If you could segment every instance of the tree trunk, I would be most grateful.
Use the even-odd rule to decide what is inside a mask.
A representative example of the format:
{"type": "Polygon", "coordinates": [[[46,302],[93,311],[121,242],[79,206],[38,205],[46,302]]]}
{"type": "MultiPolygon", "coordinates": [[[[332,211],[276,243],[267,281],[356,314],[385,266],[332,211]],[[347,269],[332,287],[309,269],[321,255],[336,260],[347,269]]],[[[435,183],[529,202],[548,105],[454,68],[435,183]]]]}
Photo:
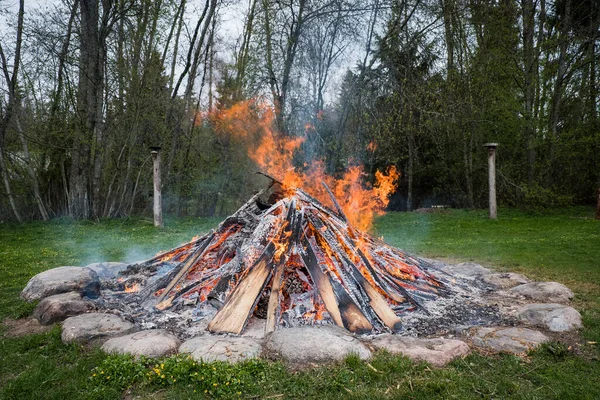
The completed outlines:
{"type": "Polygon", "coordinates": [[[412,127],[407,128],[409,132],[408,143],[408,166],[407,170],[408,180],[408,186],[406,206],[406,211],[412,211],[413,207],[413,188],[414,174],[415,142],[414,133],[412,127]]]}
{"type": "Polygon", "coordinates": [[[3,146],[0,146],[0,169],[2,170],[3,180],[7,196],[15,217],[19,223],[22,223],[22,218],[20,214],[16,205],[13,193],[11,188],[10,181],[6,164],[4,156],[4,150],[3,146]]]}
{"type": "Polygon", "coordinates": [[[569,33],[571,29],[571,18],[572,0],[565,0],[565,13],[562,19],[561,24],[559,44],[559,55],[557,63],[558,64],[552,97],[552,100],[550,114],[550,131],[553,143],[557,137],[557,130],[560,117],[560,113],[563,96],[564,82],[566,75],[569,38],[569,33]]]}
{"type": "Polygon", "coordinates": [[[49,216],[40,193],[38,178],[32,165],[28,144],[21,125],[19,117],[15,115],[15,122],[17,127],[17,131],[21,142],[23,147],[23,158],[25,163],[25,167],[30,178],[34,195],[35,200],[39,211],[41,216],[44,221],[49,221],[49,216]]]}
{"type": "Polygon", "coordinates": [[[10,178],[4,156],[5,144],[5,139],[14,114],[18,111],[17,106],[18,99],[17,92],[18,72],[20,65],[22,37],[23,30],[24,10],[24,0],[19,1],[19,8],[17,22],[17,32],[14,57],[12,76],[9,75],[9,70],[6,57],[3,49],[0,43],[0,54],[1,64],[0,69],[2,69],[8,90],[8,99],[5,111],[0,122],[0,169],[2,170],[3,180],[8,199],[16,219],[20,223],[23,221],[16,205],[10,182],[10,178]]]}
{"type": "Polygon", "coordinates": [[[535,127],[533,117],[534,100],[535,100],[536,73],[535,62],[536,58],[534,54],[534,24],[535,10],[533,0],[522,0],[523,35],[524,87],[524,135],[527,145],[527,175],[529,184],[532,184],[534,180],[535,160],[535,127]]]}

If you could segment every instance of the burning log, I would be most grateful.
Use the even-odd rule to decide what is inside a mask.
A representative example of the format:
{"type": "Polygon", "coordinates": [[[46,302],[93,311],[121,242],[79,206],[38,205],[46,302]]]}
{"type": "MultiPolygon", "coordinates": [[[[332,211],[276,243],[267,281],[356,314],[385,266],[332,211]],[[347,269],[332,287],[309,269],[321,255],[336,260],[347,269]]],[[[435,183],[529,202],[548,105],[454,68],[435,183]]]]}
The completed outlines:
{"type": "Polygon", "coordinates": [[[126,273],[131,274],[144,269],[156,273],[171,265],[169,273],[149,280],[136,294],[149,312],[191,306],[202,308],[208,303],[217,309],[207,328],[212,332],[242,333],[252,315],[265,315],[267,333],[280,327],[308,324],[337,324],[357,334],[386,331],[398,332],[402,329],[401,314],[420,307],[420,299],[450,294],[445,284],[428,273],[429,265],[352,227],[330,189],[324,184],[336,211],[321,203],[300,189],[284,188],[273,179],[272,185],[254,196],[234,214],[223,221],[215,231],[170,251],[161,254],[143,263],[130,266],[126,273]]]}

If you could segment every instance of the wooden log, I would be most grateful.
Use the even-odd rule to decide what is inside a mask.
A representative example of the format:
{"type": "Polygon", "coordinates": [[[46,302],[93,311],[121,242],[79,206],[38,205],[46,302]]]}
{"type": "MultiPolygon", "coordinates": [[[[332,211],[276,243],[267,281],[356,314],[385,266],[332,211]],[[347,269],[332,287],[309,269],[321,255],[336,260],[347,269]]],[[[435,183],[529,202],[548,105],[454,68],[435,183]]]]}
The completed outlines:
{"type": "Polygon", "coordinates": [[[299,234],[303,219],[303,214],[296,210],[297,202],[295,198],[289,203],[286,219],[286,223],[279,236],[279,241],[286,241],[287,254],[278,260],[271,286],[271,291],[268,304],[267,313],[267,319],[265,327],[265,334],[274,331],[278,318],[278,313],[280,301],[282,284],[285,267],[290,252],[292,248],[296,243],[299,237],[299,234]]]}
{"type": "Polygon", "coordinates": [[[307,244],[306,250],[300,253],[306,268],[326,308],[335,324],[344,328],[345,325],[338,306],[338,301],[334,292],[330,281],[320,268],[314,255],[307,244]]]}
{"type": "Polygon", "coordinates": [[[212,231],[202,236],[197,239],[183,244],[173,249],[160,253],[149,259],[140,263],[130,264],[127,268],[122,274],[127,275],[138,273],[143,269],[147,268],[161,262],[159,260],[167,256],[171,256],[178,253],[181,249],[188,248],[193,252],[193,247],[201,244],[212,232],[212,231]]]}
{"type": "Polygon", "coordinates": [[[243,257],[238,249],[236,249],[236,254],[232,260],[222,267],[225,270],[220,280],[213,288],[207,297],[208,302],[218,310],[222,308],[225,301],[232,289],[232,282],[235,283],[236,275],[242,271],[243,265],[243,257]]]}
{"type": "Polygon", "coordinates": [[[362,334],[367,333],[373,330],[373,326],[360,309],[337,280],[325,274],[319,264],[315,253],[311,243],[305,237],[302,243],[304,248],[300,254],[326,308],[336,325],[344,327],[353,333],[362,334]]]}
{"type": "MultiPolygon", "coordinates": [[[[335,246],[335,241],[341,241],[346,249],[350,250],[353,254],[345,253],[350,257],[359,257],[374,281],[390,298],[396,302],[401,303],[405,301],[405,298],[399,293],[385,283],[373,269],[368,259],[356,244],[355,240],[346,235],[345,232],[340,230],[328,220],[320,220],[314,218],[310,221],[318,224],[322,223],[335,234],[335,238],[332,234],[328,234],[320,229],[318,230],[318,234],[322,236],[325,241],[331,246],[335,246]]],[[[352,269],[356,270],[354,263],[349,260],[347,261],[352,265],[352,269]]]]}
{"type": "Polygon", "coordinates": [[[265,328],[265,334],[274,331],[277,322],[278,316],[278,311],[280,302],[281,290],[282,283],[285,266],[285,262],[280,262],[277,266],[275,272],[272,283],[267,312],[267,318],[265,328]]]}
{"type": "Polygon", "coordinates": [[[195,253],[190,254],[177,274],[173,279],[167,286],[157,301],[158,305],[162,302],[170,291],[189,270],[203,255],[205,251],[209,246],[215,235],[214,231],[212,234],[193,252],[195,253]]]}
{"type": "Polygon", "coordinates": [[[300,189],[296,189],[296,193],[300,200],[305,203],[304,206],[308,208],[314,208],[325,214],[329,218],[336,219],[340,224],[345,224],[345,222],[341,220],[337,213],[329,208],[329,207],[321,203],[313,197],[308,194],[300,189]]]}
{"type": "Polygon", "coordinates": [[[250,268],[248,273],[238,284],[232,292],[221,309],[216,314],[208,326],[209,331],[215,333],[228,333],[239,334],[243,331],[252,312],[269,278],[272,274],[272,267],[269,265],[276,247],[271,242],[266,248],[255,264],[250,268]]]}
{"type": "MultiPolygon", "coordinates": [[[[339,264],[353,279],[352,286],[358,286],[362,291],[359,295],[364,294],[369,305],[386,327],[395,332],[402,330],[401,320],[390,307],[388,303],[370,282],[364,277],[362,272],[357,267],[349,258],[347,253],[342,248],[339,251],[332,253],[338,258],[339,264]]],[[[330,248],[335,249],[335,244],[333,234],[328,234],[315,225],[315,235],[318,235],[330,248]]],[[[340,237],[343,233],[338,233],[337,237],[345,242],[345,249],[355,252],[358,256],[358,249],[353,246],[353,243],[346,238],[340,237]]],[[[382,289],[386,287],[376,274],[371,269],[370,273],[374,281],[377,279],[382,289]]],[[[392,296],[400,302],[405,302],[404,296],[395,296],[394,291],[390,291],[390,298],[392,296]]],[[[312,218],[310,218],[311,224],[320,222],[312,218]]],[[[368,309],[362,311],[368,315],[368,309]]],[[[368,262],[365,258],[360,261],[368,262]]],[[[334,229],[330,225],[328,229],[334,229]]]]}
{"type": "Polygon", "coordinates": [[[347,223],[348,219],[336,198],[328,186],[324,181],[321,181],[322,185],[324,186],[330,197],[334,205],[335,206],[339,216],[343,221],[347,223]]]}

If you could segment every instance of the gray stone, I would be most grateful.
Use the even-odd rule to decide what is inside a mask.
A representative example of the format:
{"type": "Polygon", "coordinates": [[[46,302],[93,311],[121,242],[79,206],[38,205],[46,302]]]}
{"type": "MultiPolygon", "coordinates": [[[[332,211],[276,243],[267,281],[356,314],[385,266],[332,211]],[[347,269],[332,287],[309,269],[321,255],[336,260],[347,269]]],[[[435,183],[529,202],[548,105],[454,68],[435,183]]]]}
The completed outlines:
{"type": "Polygon", "coordinates": [[[125,335],[132,332],[134,328],[133,324],[114,314],[100,313],[90,313],[68,318],[63,322],[62,341],[66,343],[76,342],[83,343],[90,342],[99,344],[103,342],[108,338],[125,335]]]}
{"type": "Polygon", "coordinates": [[[566,303],[573,298],[573,292],[568,288],[562,284],[555,282],[533,282],[517,286],[509,290],[510,293],[517,295],[524,296],[525,298],[540,302],[549,303],[566,303]]]}
{"type": "Polygon", "coordinates": [[[265,347],[269,353],[292,364],[320,363],[341,360],[352,353],[362,359],[370,359],[371,351],[362,343],[342,328],[335,326],[305,326],[307,327],[285,328],[277,330],[268,337],[265,347]]]}
{"type": "Polygon", "coordinates": [[[42,325],[49,325],[53,323],[61,321],[69,317],[81,314],[94,310],[95,308],[93,303],[82,298],[80,294],[76,292],[68,292],[47,297],[41,300],[34,310],[33,315],[42,325]]]}
{"type": "Polygon", "coordinates": [[[52,295],[74,291],[81,292],[85,292],[89,295],[98,294],[100,288],[98,276],[95,272],[87,268],[67,266],[48,270],[36,275],[30,279],[26,286],[21,293],[21,298],[27,301],[39,300],[52,295]]]}
{"type": "Polygon", "coordinates": [[[496,351],[517,354],[525,353],[535,347],[542,343],[546,342],[550,339],[541,332],[529,329],[512,327],[513,328],[495,327],[483,327],[475,330],[471,335],[474,345],[479,347],[488,348],[496,351]]]}
{"type": "Polygon", "coordinates": [[[165,330],[158,329],[156,330],[147,330],[138,332],[124,336],[108,339],[102,346],[102,350],[109,353],[127,354],[131,354],[135,356],[143,356],[155,358],[164,356],[176,353],[180,345],[179,340],[172,334],[165,330]]]}
{"type": "Polygon", "coordinates": [[[572,307],[554,303],[548,304],[528,304],[518,310],[517,317],[522,320],[533,325],[537,325],[545,327],[551,331],[556,332],[565,332],[581,328],[582,324],[582,319],[580,313],[572,307]]]}
{"type": "Polygon", "coordinates": [[[228,336],[204,335],[199,337],[193,338],[183,343],[179,348],[179,353],[188,353],[194,360],[207,362],[216,361],[223,361],[233,363],[259,357],[262,351],[261,342],[253,338],[228,336]]]}
{"type": "Polygon", "coordinates": [[[449,273],[469,277],[476,277],[487,274],[490,274],[491,272],[489,269],[485,268],[478,264],[470,262],[465,262],[455,265],[449,265],[445,268],[449,273]]]}
{"type": "Polygon", "coordinates": [[[494,273],[483,275],[481,278],[483,281],[500,289],[509,289],[516,286],[524,284],[530,281],[524,276],[520,274],[512,273],[494,273]]]}
{"type": "Polygon", "coordinates": [[[386,350],[394,354],[401,354],[417,362],[424,361],[429,363],[437,367],[443,366],[456,358],[465,356],[469,354],[470,350],[469,346],[463,341],[453,339],[435,338],[431,339],[404,337],[389,334],[385,334],[377,337],[370,342],[376,348],[386,350]]]}
{"type": "Polygon", "coordinates": [[[88,268],[96,272],[101,282],[117,278],[121,272],[125,270],[129,265],[129,264],[118,262],[102,262],[98,263],[93,263],[86,266],[88,268]]]}

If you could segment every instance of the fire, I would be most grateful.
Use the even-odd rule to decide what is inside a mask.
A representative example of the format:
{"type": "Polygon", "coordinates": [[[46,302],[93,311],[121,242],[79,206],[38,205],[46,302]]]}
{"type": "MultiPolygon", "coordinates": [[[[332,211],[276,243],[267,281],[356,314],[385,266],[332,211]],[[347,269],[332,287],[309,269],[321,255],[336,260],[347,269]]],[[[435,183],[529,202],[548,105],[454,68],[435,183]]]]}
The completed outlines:
{"type": "Polygon", "coordinates": [[[127,284],[125,286],[125,290],[123,290],[127,293],[134,293],[139,291],[140,289],[140,284],[136,282],[135,283],[127,284]]]}
{"type": "MultiPolygon", "coordinates": [[[[360,230],[367,230],[371,227],[374,217],[382,214],[389,202],[388,196],[396,190],[399,174],[393,165],[385,173],[378,170],[375,174],[375,181],[372,185],[365,181],[366,175],[361,165],[351,166],[343,175],[334,177],[326,173],[324,163],[320,161],[313,162],[299,169],[293,162],[295,153],[305,141],[305,137],[290,137],[278,133],[273,129],[275,116],[271,108],[255,100],[248,100],[237,104],[228,109],[213,112],[209,117],[218,133],[238,138],[247,146],[249,156],[261,170],[280,180],[285,188],[303,188],[324,204],[333,204],[322,182],[327,184],[339,201],[341,207],[352,226],[360,230]]],[[[368,149],[373,151],[376,147],[372,142],[368,149]]],[[[307,131],[315,128],[307,124],[307,131]]]]}

